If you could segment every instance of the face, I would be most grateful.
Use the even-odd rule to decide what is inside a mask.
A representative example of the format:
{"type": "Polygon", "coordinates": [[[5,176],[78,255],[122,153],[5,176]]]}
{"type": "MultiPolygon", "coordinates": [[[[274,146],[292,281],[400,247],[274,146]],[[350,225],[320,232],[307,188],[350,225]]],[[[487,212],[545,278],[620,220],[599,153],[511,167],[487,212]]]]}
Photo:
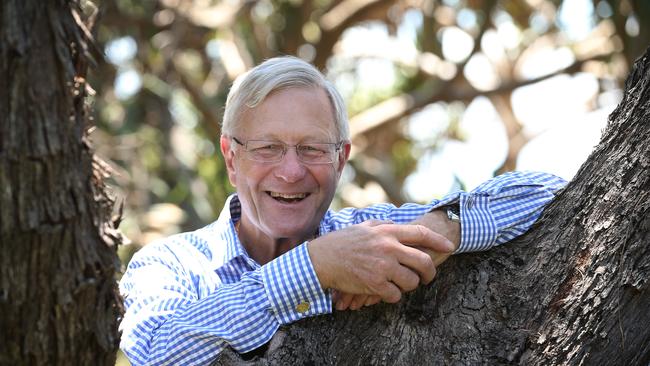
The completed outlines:
{"type": "MultiPolygon", "coordinates": [[[[242,207],[242,226],[259,238],[278,239],[306,240],[312,236],[330,204],[343,168],[349,155],[350,144],[346,142],[333,164],[306,164],[299,161],[294,148],[289,148],[281,161],[274,163],[257,162],[248,159],[242,146],[236,144],[230,137],[222,136],[221,149],[225,159],[230,181],[236,188],[242,207]]],[[[255,108],[246,110],[241,116],[234,135],[239,141],[256,140],[279,141],[289,145],[313,142],[338,143],[332,107],[324,90],[317,88],[291,88],[274,92],[255,108]]]]}

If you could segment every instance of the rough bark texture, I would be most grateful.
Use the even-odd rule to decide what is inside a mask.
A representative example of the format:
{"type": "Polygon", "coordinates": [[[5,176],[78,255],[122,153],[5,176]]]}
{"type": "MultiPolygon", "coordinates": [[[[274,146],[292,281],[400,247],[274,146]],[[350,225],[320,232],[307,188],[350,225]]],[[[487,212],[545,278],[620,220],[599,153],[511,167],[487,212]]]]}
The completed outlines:
{"type": "Polygon", "coordinates": [[[505,246],[484,253],[455,256],[442,265],[437,278],[431,285],[407,295],[398,305],[378,305],[359,312],[341,312],[296,323],[277,333],[264,357],[245,362],[233,351],[226,351],[215,364],[222,365],[328,365],[463,365],[467,364],[584,365],[649,365],[650,359],[650,171],[650,49],[637,62],[627,82],[624,100],[612,114],[601,142],[570,184],[547,209],[542,218],[529,233],[505,246]]]}
{"type": "Polygon", "coordinates": [[[110,220],[112,202],[105,193],[102,179],[105,172],[94,158],[87,139],[88,119],[85,77],[87,71],[89,36],[82,23],[77,1],[3,0],[0,4],[0,327],[0,365],[114,365],[118,341],[117,324],[119,302],[114,275],[120,264],[115,251],[119,239],[110,220]]]}

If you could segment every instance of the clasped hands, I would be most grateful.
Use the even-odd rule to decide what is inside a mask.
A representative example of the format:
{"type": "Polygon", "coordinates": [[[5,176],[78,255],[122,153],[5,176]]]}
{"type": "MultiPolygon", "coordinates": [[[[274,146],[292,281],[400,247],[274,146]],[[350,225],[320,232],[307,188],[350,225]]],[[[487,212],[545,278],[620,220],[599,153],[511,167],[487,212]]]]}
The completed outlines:
{"type": "Polygon", "coordinates": [[[337,310],[350,309],[354,310],[383,301],[390,303],[398,302],[401,298],[402,294],[416,289],[419,285],[431,283],[436,274],[436,266],[443,262],[457,247],[460,240],[460,224],[446,222],[434,212],[413,223],[400,225],[385,221],[371,220],[339,230],[313,240],[308,245],[310,256],[322,288],[333,290],[333,299],[337,310]]]}

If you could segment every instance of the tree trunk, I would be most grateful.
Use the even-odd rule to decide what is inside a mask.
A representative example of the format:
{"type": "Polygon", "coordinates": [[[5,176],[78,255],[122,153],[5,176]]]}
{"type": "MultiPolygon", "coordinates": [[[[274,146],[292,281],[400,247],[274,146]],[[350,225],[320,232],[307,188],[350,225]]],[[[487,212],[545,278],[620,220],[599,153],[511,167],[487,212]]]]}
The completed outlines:
{"type": "Polygon", "coordinates": [[[541,219],[525,236],[489,252],[454,256],[440,267],[437,279],[430,285],[408,295],[397,305],[379,305],[356,312],[337,312],[333,315],[304,320],[282,330],[275,336],[264,356],[246,362],[231,350],[224,352],[216,364],[265,365],[443,365],[470,364],[581,365],[648,365],[650,360],[650,134],[650,49],[637,62],[627,81],[624,99],[610,117],[609,124],[600,143],[572,181],[546,210],[541,219]]]}
{"type": "Polygon", "coordinates": [[[119,264],[115,249],[120,240],[110,219],[112,201],[106,194],[102,180],[106,172],[89,148],[86,74],[89,57],[87,53],[91,43],[78,2],[65,0],[3,0],[0,4],[0,241],[2,245],[0,259],[0,365],[114,365],[118,342],[117,321],[121,306],[114,277],[119,264]]]}

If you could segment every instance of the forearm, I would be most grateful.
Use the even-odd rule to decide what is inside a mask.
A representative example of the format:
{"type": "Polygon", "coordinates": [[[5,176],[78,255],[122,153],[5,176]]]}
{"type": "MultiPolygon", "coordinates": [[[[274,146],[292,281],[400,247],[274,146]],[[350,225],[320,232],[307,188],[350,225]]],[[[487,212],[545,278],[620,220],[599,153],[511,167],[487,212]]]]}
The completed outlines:
{"type": "MultiPolygon", "coordinates": [[[[396,224],[420,224],[441,235],[453,243],[457,253],[485,250],[504,243],[524,233],[537,219],[546,205],[552,201],[556,193],[567,183],[560,178],[545,173],[525,172],[515,172],[502,175],[489,180],[470,192],[454,192],[439,200],[435,200],[426,205],[408,204],[398,207],[388,204],[377,204],[364,209],[346,209],[331,218],[343,224],[352,221],[356,223],[371,219],[378,220],[388,220],[396,224]],[[449,205],[458,205],[460,213],[460,223],[449,220],[444,207],[449,205]]],[[[365,301],[368,297],[360,296],[355,292],[339,291],[336,309],[343,310],[347,308],[358,309],[362,304],[369,305],[378,302],[377,296],[371,296],[371,300],[365,301]]],[[[450,256],[443,250],[439,251],[421,248],[430,256],[436,267],[450,256]]]]}
{"type": "MultiPolygon", "coordinates": [[[[456,252],[483,250],[509,241],[526,232],[539,217],[544,208],[553,200],[557,191],[566,184],[562,179],[545,173],[510,173],[493,178],[469,193],[459,192],[440,201],[433,210],[416,219],[412,223],[424,225],[430,229],[441,234],[454,243],[456,252]],[[450,204],[458,205],[460,212],[460,222],[451,221],[448,217],[445,206],[450,204]]],[[[437,266],[446,260],[451,254],[425,250],[437,266]]]]}
{"type": "Polygon", "coordinates": [[[162,260],[157,256],[150,256],[151,261],[141,261],[125,274],[123,293],[127,298],[127,311],[122,325],[123,333],[121,347],[134,364],[204,364],[213,359],[228,345],[239,352],[248,352],[268,342],[280,325],[285,324],[310,316],[331,312],[331,298],[320,289],[305,247],[302,245],[256,270],[243,273],[239,281],[227,284],[222,284],[200,299],[192,275],[184,274],[168,261],[161,265],[162,260]],[[160,288],[154,283],[165,283],[160,288]]]}
{"type": "Polygon", "coordinates": [[[459,200],[462,226],[461,243],[458,252],[482,251],[503,244],[525,233],[537,220],[546,206],[552,201],[559,190],[565,186],[566,182],[562,179],[549,174],[536,172],[511,172],[496,177],[485,182],[468,194],[460,195],[459,200]]]}
{"type": "Polygon", "coordinates": [[[269,340],[280,325],[268,311],[269,305],[263,288],[255,284],[256,280],[251,276],[235,284],[223,285],[207,297],[197,301],[188,302],[180,299],[159,298],[148,304],[137,312],[130,314],[127,308],[127,315],[139,317],[134,326],[124,329],[122,348],[134,365],[148,364],[204,364],[212,360],[229,344],[242,352],[259,347],[269,340]],[[172,313],[165,311],[166,307],[174,309],[172,313]]]}

